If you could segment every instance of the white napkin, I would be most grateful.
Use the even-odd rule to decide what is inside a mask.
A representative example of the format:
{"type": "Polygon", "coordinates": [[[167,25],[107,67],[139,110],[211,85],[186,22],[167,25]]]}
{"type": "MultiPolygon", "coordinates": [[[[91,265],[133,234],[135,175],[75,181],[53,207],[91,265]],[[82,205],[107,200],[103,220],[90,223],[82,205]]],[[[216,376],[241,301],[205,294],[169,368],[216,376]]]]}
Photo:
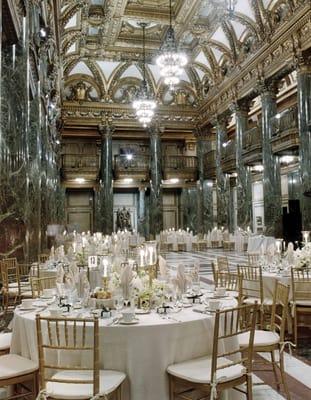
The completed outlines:
{"type": "Polygon", "coordinates": [[[286,259],[289,265],[294,265],[295,259],[294,246],[292,242],[290,242],[289,241],[286,255],[286,259]]]}
{"type": "Polygon", "coordinates": [[[132,266],[128,265],[127,265],[122,269],[120,277],[121,286],[123,293],[123,295],[125,299],[129,299],[130,291],[130,285],[132,281],[133,277],[132,266]]]}
{"type": "Polygon", "coordinates": [[[64,274],[65,276],[64,270],[62,266],[63,265],[59,265],[57,266],[56,279],[56,283],[61,284],[64,282],[64,274]]]}
{"type": "Polygon", "coordinates": [[[198,282],[199,280],[200,265],[198,261],[197,260],[194,264],[193,276],[194,280],[194,281],[198,282]]]}
{"type": "Polygon", "coordinates": [[[272,245],[271,243],[267,250],[267,254],[266,258],[268,262],[268,263],[272,263],[274,258],[275,252],[275,244],[273,243],[272,245]]]}
{"type": "Polygon", "coordinates": [[[77,285],[78,285],[80,281],[80,277],[79,268],[77,266],[76,261],[75,263],[74,261],[70,263],[69,268],[69,274],[73,277],[71,278],[76,286],[77,285]]]}
{"type": "Polygon", "coordinates": [[[79,274],[79,281],[78,296],[83,299],[82,302],[83,304],[87,305],[89,299],[90,293],[90,284],[87,275],[86,271],[83,269],[82,268],[79,274]]]}
{"type": "Polygon", "coordinates": [[[175,279],[175,284],[181,293],[185,293],[187,289],[188,279],[185,274],[184,269],[185,269],[183,265],[179,264],[177,268],[177,275],[175,279]]]}
{"type": "Polygon", "coordinates": [[[162,277],[166,277],[168,273],[167,268],[167,263],[165,259],[160,255],[159,258],[159,264],[160,276],[162,277]]]}

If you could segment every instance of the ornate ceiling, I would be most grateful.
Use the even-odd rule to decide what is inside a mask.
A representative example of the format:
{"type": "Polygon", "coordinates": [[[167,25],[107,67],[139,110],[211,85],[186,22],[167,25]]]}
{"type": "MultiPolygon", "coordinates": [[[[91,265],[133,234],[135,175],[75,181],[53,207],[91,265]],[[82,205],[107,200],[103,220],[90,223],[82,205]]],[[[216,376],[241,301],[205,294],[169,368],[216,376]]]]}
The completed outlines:
{"type": "Polygon", "coordinates": [[[275,28],[290,16],[292,10],[300,0],[238,0],[233,18],[228,18],[226,11],[225,1],[217,0],[173,0],[174,27],[179,45],[188,55],[190,62],[175,93],[170,92],[164,85],[154,60],[169,25],[169,0],[64,0],[61,5],[62,49],[64,80],[63,101],[68,102],[91,102],[103,105],[119,104],[124,106],[130,104],[142,78],[142,43],[141,30],[136,23],[143,21],[150,23],[146,33],[147,64],[147,80],[160,105],[167,106],[179,106],[195,110],[206,100],[211,89],[228,78],[230,74],[268,40],[275,28]]]}

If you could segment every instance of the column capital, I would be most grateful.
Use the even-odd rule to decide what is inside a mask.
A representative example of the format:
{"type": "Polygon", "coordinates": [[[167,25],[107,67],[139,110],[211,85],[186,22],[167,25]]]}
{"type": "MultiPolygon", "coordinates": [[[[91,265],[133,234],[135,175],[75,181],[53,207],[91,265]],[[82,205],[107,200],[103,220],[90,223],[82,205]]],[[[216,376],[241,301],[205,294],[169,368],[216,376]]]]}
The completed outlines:
{"type": "Polygon", "coordinates": [[[269,95],[273,97],[276,97],[278,90],[278,81],[274,79],[267,79],[261,78],[256,81],[255,91],[260,95],[269,95]]]}
{"type": "Polygon", "coordinates": [[[231,104],[229,108],[230,108],[230,111],[236,114],[248,115],[250,108],[251,102],[252,100],[246,98],[244,99],[240,99],[231,104]]]}
{"type": "Polygon", "coordinates": [[[198,140],[207,140],[211,138],[212,132],[211,133],[212,127],[210,126],[205,126],[207,127],[199,128],[201,127],[196,127],[193,132],[194,137],[198,140]]]}
{"type": "Polygon", "coordinates": [[[231,118],[231,114],[230,110],[227,110],[226,112],[220,115],[216,115],[211,118],[211,121],[212,125],[216,127],[217,131],[220,129],[222,130],[226,130],[229,123],[229,121],[231,118]]]}
{"type": "Polygon", "coordinates": [[[98,125],[98,130],[102,138],[104,138],[107,136],[112,136],[112,135],[115,130],[115,126],[110,123],[107,121],[102,121],[102,123],[98,125]]]}
{"type": "Polygon", "coordinates": [[[157,120],[155,120],[152,125],[151,124],[148,128],[148,131],[151,137],[152,136],[161,136],[161,134],[163,134],[165,130],[165,126],[160,124],[161,123],[157,120]]]}
{"type": "Polygon", "coordinates": [[[309,54],[300,54],[296,56],[295,61],[295,66],[297,70],[297,73],[303,73],[308,72],[306,73],[311,73],[311,55],[309,54]]]}

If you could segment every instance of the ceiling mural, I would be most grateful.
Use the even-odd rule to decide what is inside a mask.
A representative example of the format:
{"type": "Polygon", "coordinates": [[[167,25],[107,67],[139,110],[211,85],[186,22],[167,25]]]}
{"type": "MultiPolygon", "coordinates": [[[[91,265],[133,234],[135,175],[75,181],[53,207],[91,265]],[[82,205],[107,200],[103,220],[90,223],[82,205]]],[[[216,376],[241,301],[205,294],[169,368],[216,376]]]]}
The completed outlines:
{"type": "Polygon", "coordinates": [[[76,101],[94,101],[105,103],[131,104],[142,80],[142,34],[139,22],[149,22],[146,31],[146,54],[147,60],[146,79],[153,95],[160,104],[196,107],[204,102],[212,88],[230,77],[231,72],[255,52],[279,26],[284,21],[290,17],[292,11],[301,0],[286,1],[282,0],[237,0],[234,14],[229,17],[226,7],[226,0],[172,0],[174,30],[180,47],[187,55],[190,61],[187,66],[175,93],[171,93],[164,84],[155,62],[155,58],[169,26],[169,0],[79,0],[75,1],[63,0],[61,10],[62,46],[64,73],[64,99],[76,101]]]}

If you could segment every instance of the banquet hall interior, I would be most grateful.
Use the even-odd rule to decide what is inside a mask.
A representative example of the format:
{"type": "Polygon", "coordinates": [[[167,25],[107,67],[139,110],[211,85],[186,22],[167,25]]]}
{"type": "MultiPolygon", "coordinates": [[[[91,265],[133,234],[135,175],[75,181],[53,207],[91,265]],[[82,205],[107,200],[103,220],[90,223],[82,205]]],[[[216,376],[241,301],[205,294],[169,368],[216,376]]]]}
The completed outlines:
{"type": "Polygon", "coordinates": [[[188,400],[311,400],[311,0],[0,0],[0,399],[188,400]]]}

